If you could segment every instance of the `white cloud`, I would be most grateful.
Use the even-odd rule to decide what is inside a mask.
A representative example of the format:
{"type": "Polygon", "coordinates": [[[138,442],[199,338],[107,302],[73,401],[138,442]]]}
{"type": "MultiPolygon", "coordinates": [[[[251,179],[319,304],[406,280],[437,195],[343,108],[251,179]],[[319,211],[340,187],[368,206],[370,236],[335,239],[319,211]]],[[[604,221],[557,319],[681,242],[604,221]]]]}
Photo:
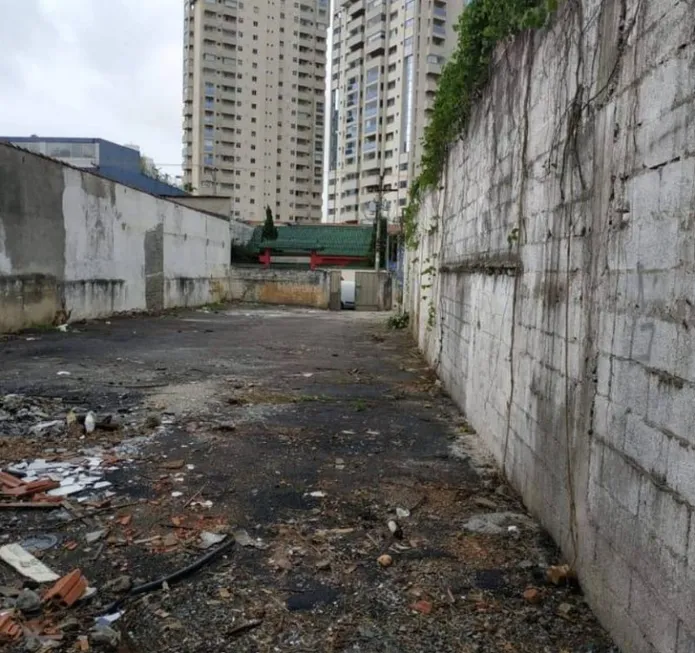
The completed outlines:
{"type": "MultiPolygon", "coordinates": [[[[0,42],[4,45],[0,61],[0,135],[26,135],[100,137],[120,143],[135,143],[159,164],[181,164],[181,111],[183,3],[176,0],[0,0],[0,42]]],[[[164,172],[175,173],[178,169],[166,166],[164,172]]]]}

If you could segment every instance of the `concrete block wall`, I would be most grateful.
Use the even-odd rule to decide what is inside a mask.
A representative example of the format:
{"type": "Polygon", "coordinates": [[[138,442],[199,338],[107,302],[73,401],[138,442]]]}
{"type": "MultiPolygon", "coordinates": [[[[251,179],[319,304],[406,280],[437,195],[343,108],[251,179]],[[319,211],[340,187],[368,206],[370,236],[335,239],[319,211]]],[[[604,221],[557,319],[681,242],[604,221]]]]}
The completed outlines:
{"type": "Polygon", "coordinates": [[[525,501],[576,565],[591,605],[625,652],[690,653],[695,650],[695,95],[695,6],[691,0],[586,0],[564,3],[550,29],[523,35],[499,55],[491,81],[476,108],[465,137],[453,148],[440,190],[425,200],[419,219],[420,246],[408,255],[406,304],[419,345],[525,501]]]}
{"type": "Polygon", "coordinates": [[[120,311],[155,310],[173,307],[196,305],[228,299],[231,232],[229,221],[174,203],[5,144],[0,144],[0,332],[14,330],[37,324],[49,323],[60,308],[70,311],[72,319],[103,317],[120,311]]]}
{"type": "MultiPolygon", "coordinates": [[[[331,289],[336,287],[336,277],[340,278],[340,270],[319,270],[269,269],[254,267],[232,266],[230,274],[230,296],[232,300],[245,303],[298,306],[325,309],[329,309],[335,303],[331,301],[331,289]]],[[[337,288],[341,287],[338,281],[337,288]]]]}

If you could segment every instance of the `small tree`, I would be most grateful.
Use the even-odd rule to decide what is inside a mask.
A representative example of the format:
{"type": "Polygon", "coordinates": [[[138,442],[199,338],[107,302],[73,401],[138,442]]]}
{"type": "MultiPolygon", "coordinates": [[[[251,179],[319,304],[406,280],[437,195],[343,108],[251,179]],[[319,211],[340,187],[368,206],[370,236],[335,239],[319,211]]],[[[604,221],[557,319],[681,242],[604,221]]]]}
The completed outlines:
{"type": "Polygon", "coordinates": [[[270,206],[266,206],[266,217],[262,232],[262,241],[269,240],[276,240],[278,237],[278,230],[274,223],[273,215],[270,206]]]}

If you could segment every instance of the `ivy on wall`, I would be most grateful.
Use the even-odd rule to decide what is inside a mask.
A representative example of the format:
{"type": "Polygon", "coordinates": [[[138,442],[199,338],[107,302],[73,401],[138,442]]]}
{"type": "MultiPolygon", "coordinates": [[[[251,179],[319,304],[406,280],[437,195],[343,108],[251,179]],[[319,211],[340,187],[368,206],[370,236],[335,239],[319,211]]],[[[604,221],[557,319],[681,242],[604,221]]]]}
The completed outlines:
{"type": "Polygon", "coordinates": [[[458,38],[457,48],[443,69],[429,121],[424,133],[419,175],[411,185],[409,203],[404,212],[404,239],[410,248],[417,246],[417,220],[421,199],[425,193],[437,187],[447,160],[449,149],[458,136],[465,131],[474,104],[489,78],[494,50],[499,43],[518,34],[525,29],[542,27],[557,8],[559,0],[472,0],[459,17],[456,27],[458,38]]]}

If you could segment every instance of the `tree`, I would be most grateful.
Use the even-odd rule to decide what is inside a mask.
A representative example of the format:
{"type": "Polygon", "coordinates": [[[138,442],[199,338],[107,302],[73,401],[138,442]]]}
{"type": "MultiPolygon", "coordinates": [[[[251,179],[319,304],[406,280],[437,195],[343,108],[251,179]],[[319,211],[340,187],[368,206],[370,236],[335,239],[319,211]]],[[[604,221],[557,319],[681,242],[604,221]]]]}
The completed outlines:
{"type": "Polygon", "coordinates": [[[262,232],[262,241],[269,240],[276,240],[278,237],[278,230],[274,223],[273,215],[270,206],[266,206],[266,217],[262,232]]]}

